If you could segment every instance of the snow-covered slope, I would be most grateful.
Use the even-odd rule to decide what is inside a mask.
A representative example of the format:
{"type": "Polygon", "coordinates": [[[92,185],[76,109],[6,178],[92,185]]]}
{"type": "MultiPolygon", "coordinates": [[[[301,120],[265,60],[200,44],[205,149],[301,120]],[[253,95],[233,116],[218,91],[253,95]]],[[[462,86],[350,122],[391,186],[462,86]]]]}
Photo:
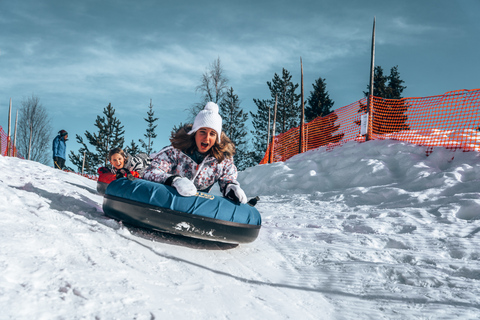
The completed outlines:
{"type": "Polygon", "coordinates": [[[427,157],[424,148],[393,141],[373,141],[361,144],[350,143],[329,152],[320,149],[299,155],[286,162],[254,167],[239,174],[239,179],[248,196],[259,195],[261,199],[257,206],[263,217],[263,225],[258,239],[250,244],[237,246],[207,242],[125,227],[102,214],[102,197],[96,194],[96,183],[75,174],[62,172],[30,161],[0,157],[0,311],[0,319],[418,319],[477,319],[480,311],[480,156],[473,152],[452,152],[438,147],[427,157]]]}

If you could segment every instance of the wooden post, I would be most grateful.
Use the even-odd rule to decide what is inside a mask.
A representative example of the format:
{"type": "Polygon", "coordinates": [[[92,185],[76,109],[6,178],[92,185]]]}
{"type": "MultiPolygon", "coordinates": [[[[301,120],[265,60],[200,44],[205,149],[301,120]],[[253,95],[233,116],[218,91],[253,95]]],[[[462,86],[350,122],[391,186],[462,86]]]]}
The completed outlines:
{"type": "Polygon", "coordinates": [[[7,143],[7,156],[11,156],[11,119],[11,113],[12,103],[12,99],[10,98],[9,108],[8,117],[8,126],[7,143]]]}
{"type": "Polygon", "coordinates": [[[269,152],[268,155],[268,159],[270,159],[270,150],[271,152],[270,145],[270,125],[271,117],[270,106],[269,104],[268,111],[268,121],[267,138],[267,151],[269,152]]]}
{"type": "Polygon", "coordinates": [[[299,136],[299,153],[303,153],[304,151],[304,118],[305,114],[304,105],[304,93],[303,72],[303,66],[302,59],[300,56],[301,68],[301,120],[299,136]]]}
{"type": "Polygon", "coordinates": [[[84,151],[83,157],[82,172],[82,176],[84,174],[84,170],[85,160],[85,155],[86,151],[84,151]]]}
{"type": "Polygon", "coordinates": [[[268,126],[267,141],[267,145],[271,144],[270,143],[270,129],[271,123],[270,125],[271,120],[271,116],[270,105],[269,107],[268,122],[268,126]]]}
{"type": "Polygon", "coordinates": [[[274,116],[272,132],[272,136],[271,151],[270,156],[269,163],[273,163],[274,154],[275,144],[275,130],[276,122],[277,104],[277,94],[275,98],[274,112],[274,116]]]}
{"type": "Polygon", "coordinates": [[[367,141],[371,138],[372,128],[372,124],[373,116],[372,111],[374,84],[374,69],[375,65],[374,61],[375,57],[375,27],[376,19],[374,16],[373,27],[372,36],[371,53],[371,57],[370,78],[370,82],[369,95],[367,99],[367,105],[368,123],[367,128],[366,141],[367,141]]]}
{"type": "Polygon", "coordinates": [[[31,152],[32,137],[33,131],[33,126],[31,120],[30,121],[30,133],[29,142],[28,155],[28,159],[26,160],[30,160],[31,152]]]}
{"type": "Polygon", "coordinates": [[[16,143],[17,127],[18,114],[18,110],[17,109],[16,115],[14,131],[14,135],[13,148],[13,156],[16,157],[17,155],[16,143]]]}

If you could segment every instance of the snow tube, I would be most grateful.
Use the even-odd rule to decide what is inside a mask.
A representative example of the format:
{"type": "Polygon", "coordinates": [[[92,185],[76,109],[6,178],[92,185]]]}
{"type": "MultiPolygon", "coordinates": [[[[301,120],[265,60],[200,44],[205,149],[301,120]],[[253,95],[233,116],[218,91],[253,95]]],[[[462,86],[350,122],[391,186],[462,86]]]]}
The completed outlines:
{"type": "Polygon", "coordinates": [[[226,198],[202,192],[198,192],[196,196],[186,197],[179,195],[175,188],[143,179],[136,179],[132,181],[122,178],[113,181],[108,185],[105,191],[103,206],[104,213],[108,216],[135,226],[196,238],[201,239],[229,243],[248,243],[254,241],[258,236],[261,226],[261,216],[257,209],[250,205],[236,203],[226,198]]]}
{"type": "Polygon", "coordinates": [[[100,195],[104,195],[107,187],[108,187],[108,183],[106,183],[101,181],[97,181],[97,191],[100,195]]]}

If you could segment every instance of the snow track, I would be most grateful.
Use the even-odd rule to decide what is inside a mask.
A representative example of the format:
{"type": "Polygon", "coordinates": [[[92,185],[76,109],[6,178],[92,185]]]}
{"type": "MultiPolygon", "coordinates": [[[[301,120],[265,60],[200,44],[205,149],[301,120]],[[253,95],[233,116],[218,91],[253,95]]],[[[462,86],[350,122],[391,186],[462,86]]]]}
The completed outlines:
{"type": "Polygon", "coordinates": [[[360,208],[315,200],[315,196],[293,195],[288,197],[263,197],[257,208],[262,212],[276,212],[270,216],[264,216],[263,231],[269,236],[267,243],[275,244],[275,248],[286,261],[278,264],[284,271],[287,284],[293,287],[304,286],[323,295],[341,315],[336,314],[335,319],[401,319],[405,317],[415,319],[474,319],[474,314],[480,311],[480,255],[477,249],[480,243],[477,224],[456,218],[452,211],[438,216],[433,215],[426,209],[377,209],[370,207],[360,208]]]}

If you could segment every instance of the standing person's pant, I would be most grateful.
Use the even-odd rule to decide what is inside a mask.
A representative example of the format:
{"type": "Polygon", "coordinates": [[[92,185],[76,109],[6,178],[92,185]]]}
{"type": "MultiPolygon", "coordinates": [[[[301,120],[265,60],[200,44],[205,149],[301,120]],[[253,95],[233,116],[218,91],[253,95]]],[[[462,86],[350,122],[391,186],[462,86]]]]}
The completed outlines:
{"type": "Polygon", "coordinates": [[[65,159],[59,157],[55,157],[53,158],[54,164],[54,168],[58,169],[63,170],[63,169],[65,165],[65,159]]]}

